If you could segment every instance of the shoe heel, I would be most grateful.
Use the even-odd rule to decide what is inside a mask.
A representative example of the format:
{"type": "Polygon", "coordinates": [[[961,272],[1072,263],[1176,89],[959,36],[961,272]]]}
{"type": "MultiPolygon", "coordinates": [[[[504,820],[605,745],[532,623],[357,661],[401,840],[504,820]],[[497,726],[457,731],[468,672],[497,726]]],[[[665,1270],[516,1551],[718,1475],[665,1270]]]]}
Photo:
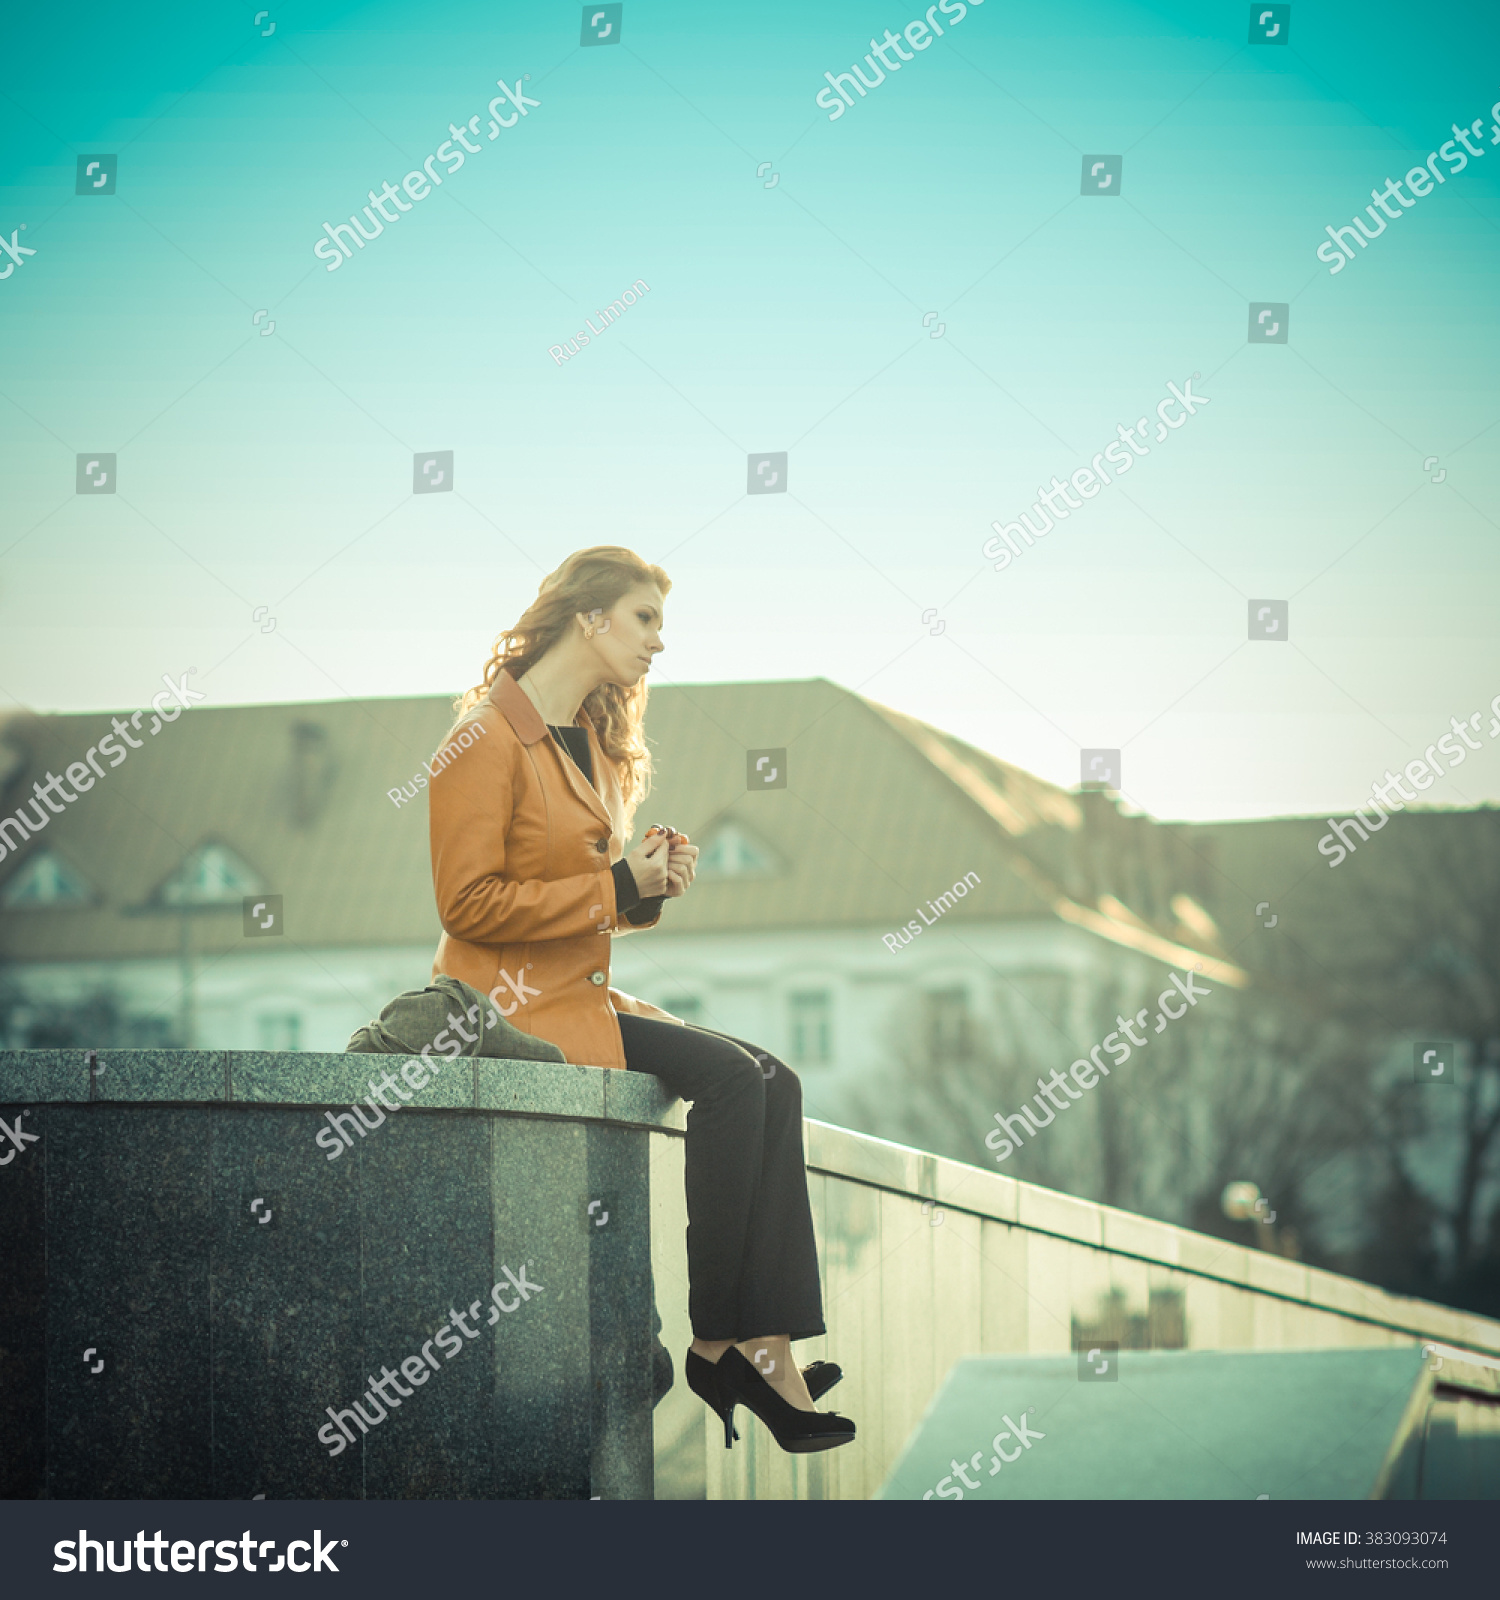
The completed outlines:
{"type": "Polygon", "coordinates": [[[690,1387],[724,1423],[726,1450],[732,1449],[732,1444],[741,1437],[733,1424],[734,1400],[726,1402],[722,1385],[718,1381],[715,1365],[689,1351],[685,1364],[685,1373],[690,1387]]]}

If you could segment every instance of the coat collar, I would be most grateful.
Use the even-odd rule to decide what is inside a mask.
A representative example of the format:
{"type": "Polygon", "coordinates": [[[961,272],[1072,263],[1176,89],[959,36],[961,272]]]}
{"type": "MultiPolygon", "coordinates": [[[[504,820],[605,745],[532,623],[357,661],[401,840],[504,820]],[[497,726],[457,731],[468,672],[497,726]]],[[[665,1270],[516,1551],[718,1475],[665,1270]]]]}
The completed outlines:
{"type": "Polygon", "coordinates": [[[506,717],[523,743],[528,746],[548,736],[547,726],[533,703],[510,672],[502,667],[487,697],[506,717]]]}
{"type": "MultiPolygon", "coordinates": [[[[612,811],[596,787],[588,784],[570,756],[557,748],[539,711],[511,673],[503,667],[486,698],[505,716],[524,745],[530,746],[544,739],[552,747],[567,782],[574,792],[612,832],[616,826],[612,811]]],[[[603,778],[607,789],[614,779],[613,766],[608,763],[588,715],[581,708],[574,724],[587,730],[595,779],[603,778]]]]}

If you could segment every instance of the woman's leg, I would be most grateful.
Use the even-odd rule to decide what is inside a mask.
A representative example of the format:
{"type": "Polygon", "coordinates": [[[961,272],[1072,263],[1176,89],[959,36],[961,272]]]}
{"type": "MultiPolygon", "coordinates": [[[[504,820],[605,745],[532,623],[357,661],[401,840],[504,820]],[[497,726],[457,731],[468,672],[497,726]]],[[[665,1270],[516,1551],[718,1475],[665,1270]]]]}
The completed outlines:
{"type": "Polygon", "coordinates": [[[774,1382],[789,1367],[794,1389],[805,1390],[787,1351],[783,1358],[769,1348],[774,1340],[811,1337],[824,1333],[816,1254],[803,1160],[800,1083],[782,1062],[744,1041],[710,1030],[621,1014],[619,1020],[628,1068],[652,1073],[692,1105],[687,1118],[686,1167],[690,1316],[697,1341],[711,1360],[732,1342],[743,1343],[748,1360],[764,1345],[768,1351],[759,1363],[774,1382]]]}
{"type": "Polygon", "coordinates": [[[689,1102],[685,1159],[690,1322],[697,1340],[733,1341],[746,1336],[741,1313],[741,1280],[750,1224],[759,1186],[764,1122],[765,1087],[757,1064],[736,1046],[698,1029],[621,1013],[618,1018],[628,1069],[657,1075],[671,1091],[689,1102]]]}
{"type": "Polygon", "coordinates": [[[709,1029],[697,1030],[739,1047],[755,1061],[763,1079],[765,1099],[759,1187],[747,1242],[742,1287],[742,1312],[749,1328],[762,1331],[776,1329],[789,1339],[816,1337],[826,1332],[822,1309],[818,1264],[803,1152],[802,1092],[798,1076],[776,1057],[747,1041],[709,1029]]]}
{"type": "Polygon", "coordinates": [[[766,1102],[759,1203],[747,1247],[744,1300],[752,1327],[799,1329],[791,1334],[762,1333],[738,1342],[739,1351],[789,1403],[807,1412],[817,1409],[790,1348],[792,1339],[823,1333],[820,1285],[802,1142],[802,1098],[799,1078],[783,1062],[749,1042],[723,1034],[716,1035],[745,1049],[756,1060],[765,1081],[766,1102]]]}

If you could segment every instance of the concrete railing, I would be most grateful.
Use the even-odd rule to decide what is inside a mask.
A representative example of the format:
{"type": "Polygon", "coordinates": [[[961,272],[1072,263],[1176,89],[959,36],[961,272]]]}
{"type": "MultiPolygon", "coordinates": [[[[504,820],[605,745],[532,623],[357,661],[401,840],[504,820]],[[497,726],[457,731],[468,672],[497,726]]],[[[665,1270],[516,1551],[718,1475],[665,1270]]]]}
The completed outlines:
{"type": "MultiPolygon", "coordinates": [[[[809,1178],[823,1271],[827,1337],[796,1346],[799,1360],[836,1359],[848,1376],[821,1404],[853,1417],[860,1431],[856,1443],[819,1456],[787,1457],[757,1424],[728,1455],[712,1432],[707,1437],[705,1487],[711,1497],[865,1498],[876,1494],[954,1363],[971,1354],[1065,1353],[1114,1338],[1122,1348],[1297,1349],[1436,1343],[1500,1357],[1500,1324],[1215,1238],[820,1123],[807,1123],[809,1178]]],[[[689,1483],[663,1449],[663,1432],[682,1404],[675,1392],[657,1411],[657,1496],[689,1483]]]]}
{"type": "Polygon", "coordinates": [[[466,1060],[402,1083],[403,1058],[356,1055],[78,1051],[0,1053],[0,1114],[21,1145],[0,1131],[0,1235],[7,1248],[0,1298],[0,1495],[11,1497],[412,1498],[866,1498],[878,1489],[952,1364],[967,1354],[1070,1351],[1082,1340],[1168,1348],[1298,1348],[1433,1342],[1500,1355],[1500,1324],[824,1124],[806,1123],[809,1181],[823,1271],[827,1337],[798,1344],[799,1360],[836,1359],[847,1376],[823,1403],[857,1420],[857,1443],[819,1456],[786,1456],[743,1411],[735,1451],[680,1376],[688,1340],[681,1104],[647,1076],[544,1063],[466,1060]],[[678,1379],[652,1413],[653,1299],[678,1379]],[[353,1117],[372,1080],[401,1111],[353,1117]]]}

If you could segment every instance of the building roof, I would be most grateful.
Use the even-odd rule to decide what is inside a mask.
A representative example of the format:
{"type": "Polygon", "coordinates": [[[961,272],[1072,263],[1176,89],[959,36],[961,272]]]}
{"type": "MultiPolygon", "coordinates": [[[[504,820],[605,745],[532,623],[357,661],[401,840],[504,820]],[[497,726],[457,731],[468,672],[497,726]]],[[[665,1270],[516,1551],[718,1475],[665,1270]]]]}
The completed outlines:
{"type": "Polygon", "coordinates": [[[1332,980],[1341,988],[1352,979],[1379,984],[1392,978],[1392,953],[1428,947],[1429,955],[1494,948],[1500,921],[1495,894],[1500,880],[1500,810],[1488,805],[1471,808],[1411,807],[1390,817],[1361,844],[1356,829],[1344,828],[1355,850],[1336,864],[1317,847],[1336,817],[1259,819],[1191,825],[1191,846],[1206,864],[1209,882],[1203,899],[1219,920],[1226,950],[1269,980],[1332,980]]]}
{"type": "MultiPolygon", "coordinates": [[[[1104,795],[1070,793],[920,721],[823,679],[652,687],[646,724],[656,774],[636,817],[636,837],[658,819],[685,831],[706,850],[692,894],[668,909],[662,925],[684,933],[823,927],[900,928],[961,879],[970,891],[944,914],[957,922],[1056,918],[1171,965],[1197,964],[1222,981],[1245,982],[1241,967],[1223,959],[1193,856],[1155,841],[1144,857],[1136,843],[1154,823],[1122,817],[1104,795]],[[773,786],[755,781],[749,752],[773,752],[758,770],[779,769],[773,786]]],[[[453,723],[447,696],[220,708],[197,706],[133,751],[19,851],[0,861],[0,899],[39,851],[53,850],[62,866],[43,877],[89,888],[88,904],[17,908],[0,918],[0,956],[26,962],[176,955],[184,913],[163,901],[181,897],[184,864],[224,887],[225,906],[192,912],[197,951],[237,949],[243,937],[236,870],[258,891],[283,896],[286,939],[305,948],[436,944],[439,930],[431,893],[425,790],[396,806],[389,794],[411,784],[453,723]]],[[[30,799],[32,783],[75,763],[111,729],[108,715],[10,716],[0,730],[16,759],[0,793],[0,816],[30,799]]]]}

